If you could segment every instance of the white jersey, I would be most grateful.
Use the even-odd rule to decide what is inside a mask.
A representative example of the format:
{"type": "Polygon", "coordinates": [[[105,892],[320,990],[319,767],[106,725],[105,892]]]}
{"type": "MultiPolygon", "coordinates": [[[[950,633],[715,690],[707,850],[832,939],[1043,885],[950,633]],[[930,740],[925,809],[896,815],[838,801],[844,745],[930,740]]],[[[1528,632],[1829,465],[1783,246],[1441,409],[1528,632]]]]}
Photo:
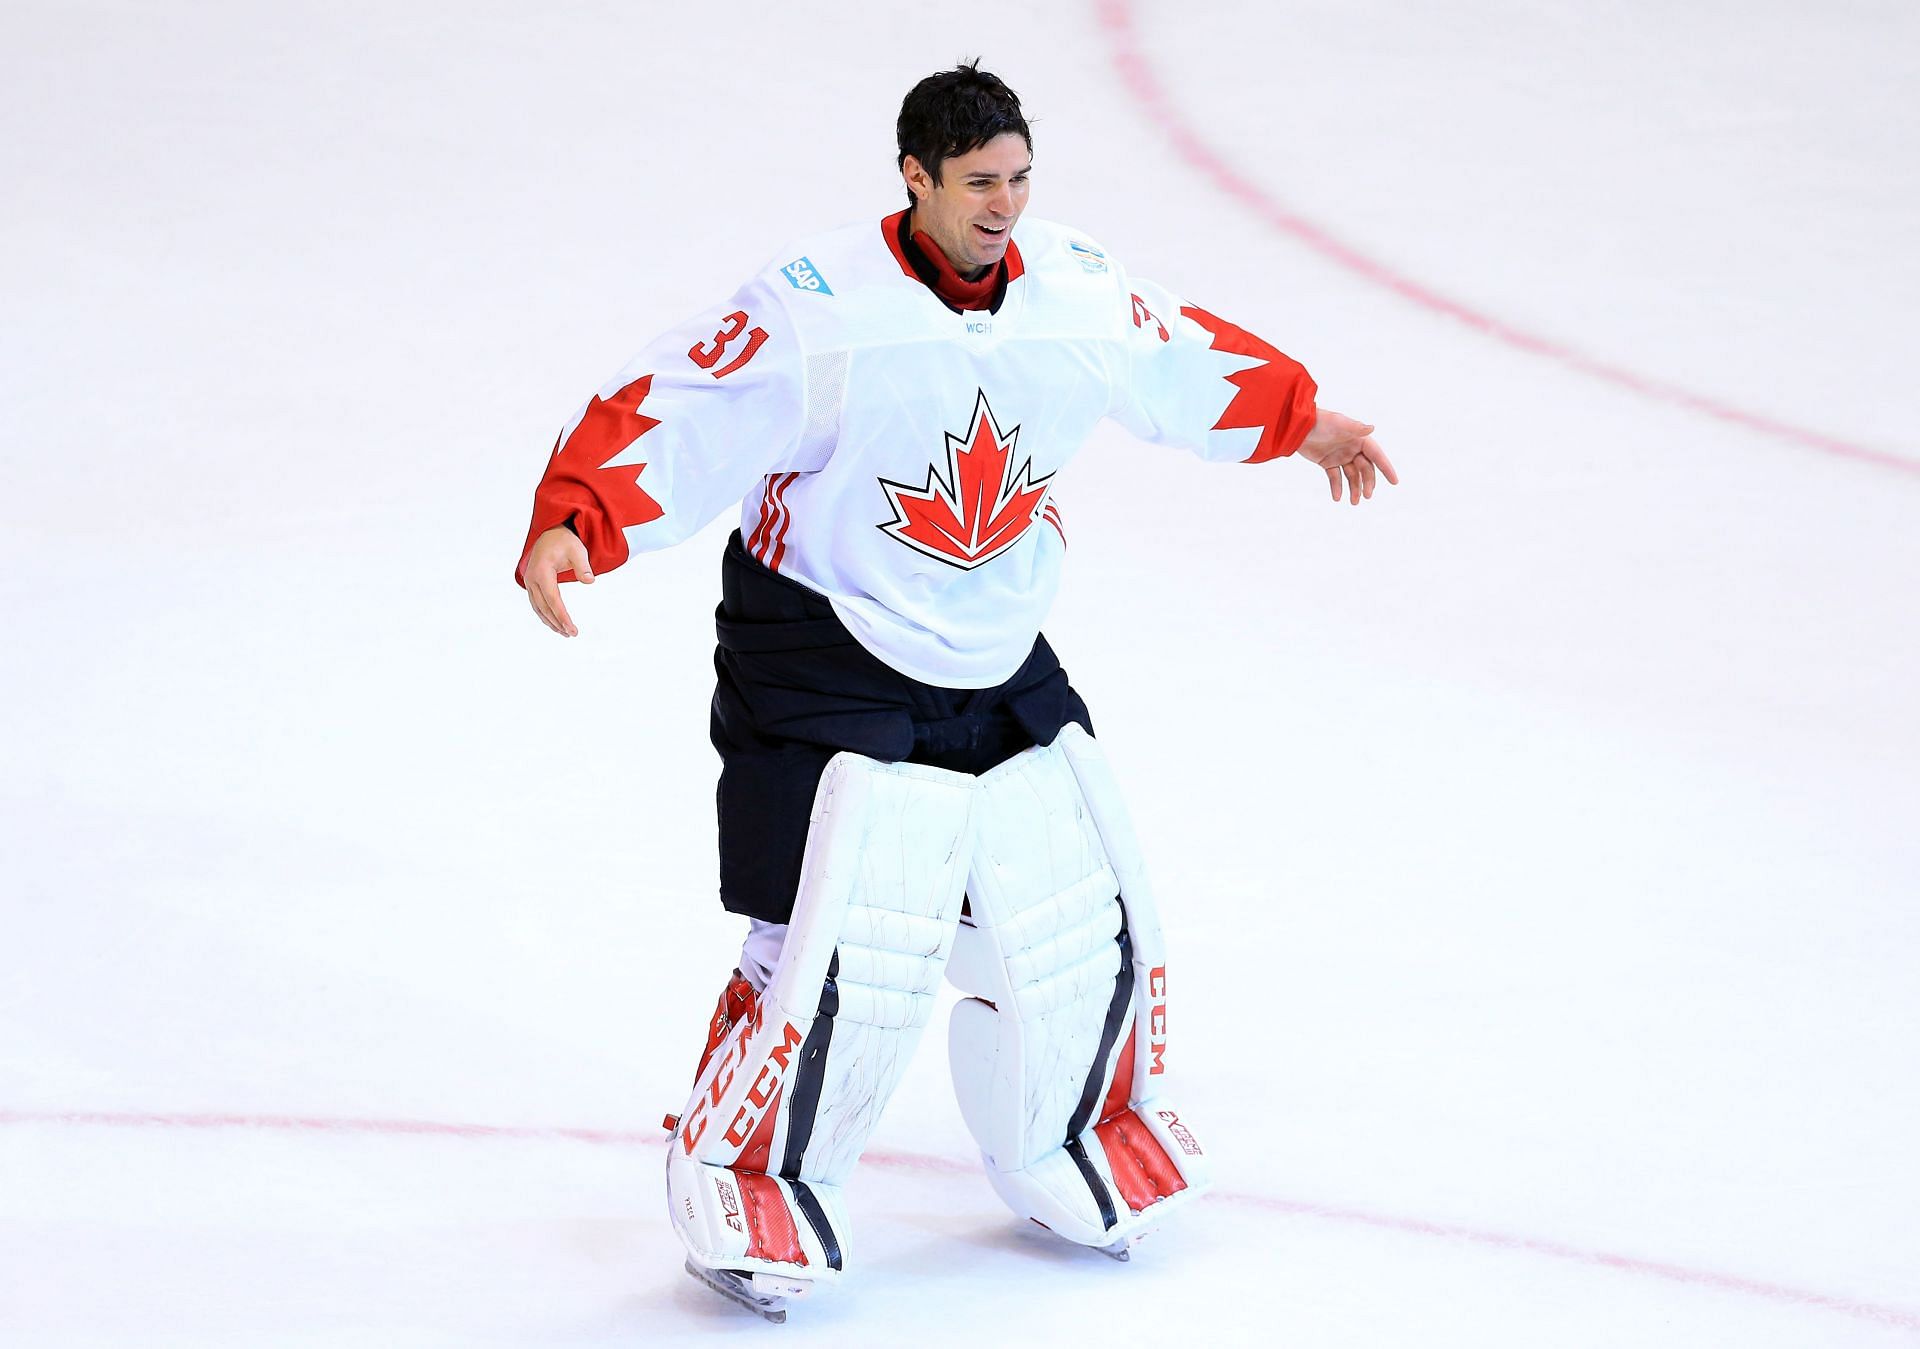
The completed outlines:
{"type": "Polygon", "coordinates": [[[571,521],[599,574],[639,552],[673,545],[737,504],[743,540],[759,562],[823,595],[864,648],[906,676],[948,688],[982,688],[1004,682],[1026,659],[1057,590],[1066,543],[1055,478],[1102,418],[1112,417],[1142,439],[1186,448],[1210,460],[1257,461],[1291,453],[1313,424],[1315,385],[1299,365],[1258,338],[1127,273],[1090,238],[1057,224],[1025,218],[1015,227],[999,309],[956,312],[914,274],[895,217],[798,241],[722,303],[659,338],[602,388],[561,434],[538,493],[528,545],[544,530],[571,521]]]}

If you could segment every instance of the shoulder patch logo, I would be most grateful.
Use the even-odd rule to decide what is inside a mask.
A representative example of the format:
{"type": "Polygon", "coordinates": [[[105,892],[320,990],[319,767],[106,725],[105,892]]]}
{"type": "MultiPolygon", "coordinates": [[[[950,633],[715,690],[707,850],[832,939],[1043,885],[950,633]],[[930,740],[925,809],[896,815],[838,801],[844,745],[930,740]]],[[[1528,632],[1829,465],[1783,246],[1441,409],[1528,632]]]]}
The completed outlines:
{"type": "Polygon", "coordinates": [[[1066,244],[1068,251],[1080,264],[1083,269],[1090,273],[1104,273],[1110,269],[1103,251],[1084,241],[1070,238],[1066,244]]]}
{"type": "Polygon", "coordinates": [[[982,390],[978,392],[971,424],[964,436],[945,433],[947,475],[939,474],[939,465],[930,465],[923,487],[880,480],[895,518],[877,527],[917,552],[963,570],[970,570],[1004,554],[1022,539],[1042,514],[1053,474],[1033,480],[1031,460],[1015,463],[1019,425],[1002,432],[982,390]]]}
{"type": "Polygon", "coordinates": [[[782,272],[790,285],[799,290],[828,295],[834,294],[823,277],[807,257],[803,257],[783,266],[782,272]]]}

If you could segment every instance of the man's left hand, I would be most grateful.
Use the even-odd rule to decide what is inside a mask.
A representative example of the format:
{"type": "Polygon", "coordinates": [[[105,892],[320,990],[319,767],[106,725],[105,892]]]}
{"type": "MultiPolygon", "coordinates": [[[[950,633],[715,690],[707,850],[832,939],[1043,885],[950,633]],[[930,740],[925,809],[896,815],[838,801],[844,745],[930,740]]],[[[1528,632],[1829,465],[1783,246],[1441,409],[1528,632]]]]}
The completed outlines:
{"type": "Polygon", "coordinates": [[[1372,436],[1374,427],[1328,409],[1319,409],[1316,423],[1296,452],[1326,470],[1335,503],[1342,498],[1343,480],[1353,506],[1373,495],[1378,475],[1383,475],[1390,484],[1397,485],[1399,480],[1393,466],[1372,436]]]}

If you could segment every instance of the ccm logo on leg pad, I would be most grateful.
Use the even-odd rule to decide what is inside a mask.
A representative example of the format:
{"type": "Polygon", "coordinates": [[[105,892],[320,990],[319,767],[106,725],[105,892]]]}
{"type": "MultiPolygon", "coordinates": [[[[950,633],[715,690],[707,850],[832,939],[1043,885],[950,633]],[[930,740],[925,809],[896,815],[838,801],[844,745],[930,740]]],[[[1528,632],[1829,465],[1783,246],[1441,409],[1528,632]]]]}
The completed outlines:
{"type": "MultiPolygon", "coordinates": [[[[778,1089],[791,1065],[793,1053],[805,1040],[800,1028],[789,1022],[782,1027],[781,1042],[770,1050],[743,1102],[726,1130],[725,1140],[735,1147],[745,1147],[767,1107],[777,1098],[778,1089]]],[[[757,1006],[725,1046],[708,1090],[699,1094],[685,1120],[681,1136],[684,1153],[691,1156],[707,1129],[709,1109],[719,1106],[762,1026],[761,1008],[757,1006]]]]}
{"type": "Polygon", "coordinates": [[[1151,969],[1148,976],[1148,994],[1152,1000],[1148,1020],[1150,1065],[1149,1076],[1165,1073],[1166,1033],[1166,1003],[1165,998],[1166,970],[1163,965],[1151,969]]]}

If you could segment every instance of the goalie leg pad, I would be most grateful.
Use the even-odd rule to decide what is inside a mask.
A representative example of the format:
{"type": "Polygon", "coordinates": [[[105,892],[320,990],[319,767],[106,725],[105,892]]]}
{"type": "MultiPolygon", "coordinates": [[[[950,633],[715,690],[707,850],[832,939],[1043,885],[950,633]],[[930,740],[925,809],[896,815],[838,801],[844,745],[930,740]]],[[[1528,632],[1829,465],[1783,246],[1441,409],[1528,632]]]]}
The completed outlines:
{"type": "Polygon", "coordinates": [[[948,1036],[956,1093],[997,1191],[1010,1208],[1073,1241],[1104,1247],[1123,1245],[1204,1189],[1210,1178],[1204,1151],[1163,1095],[1166,1041],[1166,964],[1158,918],[1116,785],[1094,740],[1070,725],[1051,746],[1027,751],[980,778],[969,889],[971,917],[953,961],[951,976],[971,997],[955,1007],[948,1036]]]}
{"type": "Polygon", "coordinates": [[[669,1215],[694,1261],[707,1266],[819,1282],[835,1279],[846,1262],[846,1220],[841,1188],[891,1096],[927,1021],[951,947],[963,898],[975,791],[967,775],[917,765],[887,764],[844,752],[828,763],[816,795],[800,886],[777,967],[764,991],[703,1068],[667,1152],[669,1215]]]}
{"type": "Polygon", "coordinates": [[[840,1186],[813,1185],[755,1171],[694,1162],[670,1142],[667,1170],[668,1205],[678,1232],[691,1258],[706,1267],[789,1278],[816,1284],[832,1283],[843,1270],[845,1257],[840,1235],[848,1229],[840,1186]]]}

